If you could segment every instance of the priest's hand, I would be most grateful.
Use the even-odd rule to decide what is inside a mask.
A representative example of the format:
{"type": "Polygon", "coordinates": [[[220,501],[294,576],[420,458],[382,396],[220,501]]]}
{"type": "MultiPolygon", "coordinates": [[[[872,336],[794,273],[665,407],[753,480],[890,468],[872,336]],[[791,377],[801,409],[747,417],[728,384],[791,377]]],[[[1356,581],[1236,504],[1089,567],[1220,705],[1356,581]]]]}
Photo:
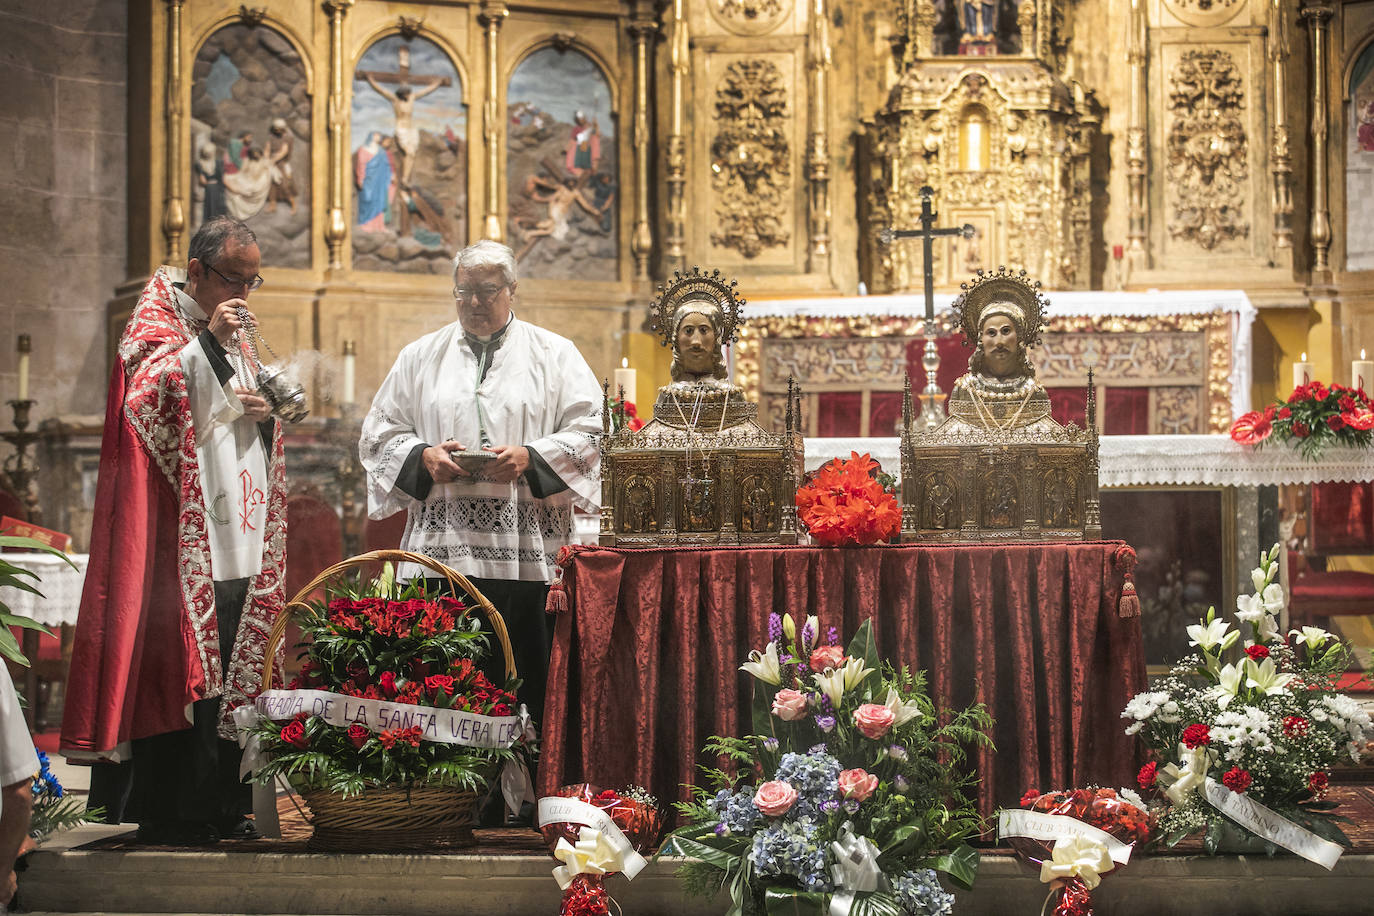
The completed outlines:
{"type": "Polygon", "coordinates": [[[496,459],[492,464],[491,470],[484,473],[486,477],[497,482],[513,482],[530,467],[529,451],[523,446],[516,445],[488,446],[485,450],[496,454],[496,459]]]}
{"type": "Polygon", "coordinates": [[[256,317],[246,309],[246,301],[240,298],[233,298],[220,303],[211,314],[208,329],[221,345],[227,347],[232,337],[242,327],[244,315],[252,322],[256,324],[256,317]]]}
{"type": "Polygon", "coordinates": [[[272,408],[266,398],[253,389],[237,387],[234,390],[240,401],[244,411],[244,415],[259,423],[266,421],[271,417],[272,408]]]}
{"type": "Polygon", "coordinates": [[[435,483],[447,483],[460,478],[471,478],[471,474],[459,466],[450,456],[451,452],[465,450],[466,446],[455,440],[448,440],[437,445],[425,448],[421,455],[426,469],[435,483]]]}

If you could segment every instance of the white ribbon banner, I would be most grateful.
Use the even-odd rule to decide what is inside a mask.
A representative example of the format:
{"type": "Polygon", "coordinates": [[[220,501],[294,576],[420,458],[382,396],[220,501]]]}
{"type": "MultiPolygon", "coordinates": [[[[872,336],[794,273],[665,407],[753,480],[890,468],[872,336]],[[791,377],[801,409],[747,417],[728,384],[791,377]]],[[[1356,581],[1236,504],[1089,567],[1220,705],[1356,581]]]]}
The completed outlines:
{"type": "Polygon", "coordinates": [[[323,718],[329,725],[343,727],[359,724],[374,732],[419,727],[421,740],[483,748],[506,748],[515,743],[523,729],[518,716],[492,717],[459,710],[428,707],[355,697],[317,690],[265,690],[255,701],[255,709],[261,716],[278,721],[290,719],[300,712],[323,718]]]}
{"type": "Polygon", "coordinates": [[[1007,837],[1022,837],[1047,842],[1067,838],[1083,837],[1094,841],[1104,847],[1112,861],[1120,865],[1128,864],[1134,845],[1124,843],[1102,830],[1077,819],[1063,815],[1054,815],[1022,809],[1004,809],[999,813],[998,830],[999,839],[1007,837]]]}
{"type": "Polygon", "coordinates": [[[1206,781],[1204,791],[1206,799],[1215,808],[1255,834],[1329,870],[1333,869],[1343,850],[1341,846],[1320,837],[1263,805],[1231,790],[1209,777],[1206,781]]]}
{"type": "MultiPolygon", "coordinates": [[[[592,828],[600,833],[599,839],[615,850],[623,864],[621,871],[628,879],[633,879],[648,863],[636,850],[614,822],[603,810],[578,799],[551,796],[539,799],[537,810],[539,826],[568,823],[592,828]]],[[[566,887],[558,872],[566,866],[560,866],[554,870],[561,886],[566,887]]]]}
{"type": "Polygon", "coordinates": [[[877,891],[883,886],[884,876],[877,862],[879,851],[869,838],[853,834],[852,822],[846,821],[841,828],[838,839],[830,844],[836,862],[832,867],[832,876],[836,889],[831,898],[828,916],[849,916],[853,908],[857,893],[877,891]]]}

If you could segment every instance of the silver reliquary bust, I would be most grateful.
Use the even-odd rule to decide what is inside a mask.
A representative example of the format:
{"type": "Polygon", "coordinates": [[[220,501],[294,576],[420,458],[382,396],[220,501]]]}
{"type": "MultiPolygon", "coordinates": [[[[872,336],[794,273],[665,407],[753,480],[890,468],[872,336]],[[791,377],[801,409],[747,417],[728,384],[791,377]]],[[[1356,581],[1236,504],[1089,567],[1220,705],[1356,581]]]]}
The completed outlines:
{"type": "Polygon", "coordinates": [[[757,422],[757,407],[729,380],[722,349],[735,338],[743,301],[717,271],[707,274],[696,268],[676,275],[652,306],[653,324],[667,346],[672,346],[671,383],[659,389],[652,420],[638,431],[610,429],[609,410],[603,423],[602,458],[602,505],[599,541],[602,545],[647,546],[678,544],[797,543],[795,492],[803,464],[799,391],[788,396],[783,433],[765,431],[757,422]]]}
{"type": "Polygon", "coordinates": [[[988,541],[1070,541],[1101,537],[1095,395],[1089,372],[1085,429],[1059,423],[1051,416],[1049,396],[1037,382],[1027,351],[1039,343],[1047,301],[1025,273],[998,268],[962,285],[963,292],[954,303],[966,341],[976,346],[967,373],[957,380],[948,401],[949,416],[931,431],[913,424],[909,379],[903,407],[902,461],[903,541],[950,542],[988,541]]]}

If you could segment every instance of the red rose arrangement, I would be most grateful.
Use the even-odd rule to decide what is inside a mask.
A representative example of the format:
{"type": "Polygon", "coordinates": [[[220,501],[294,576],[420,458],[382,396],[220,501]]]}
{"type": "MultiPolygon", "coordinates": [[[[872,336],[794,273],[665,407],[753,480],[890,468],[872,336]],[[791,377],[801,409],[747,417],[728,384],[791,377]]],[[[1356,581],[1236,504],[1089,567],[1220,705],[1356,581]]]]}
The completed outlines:
{"type": "Polygon", "coordinates": [[[1251,411],[1237,419],[1230,430],[1233,440],[1243,444],[1257,446],[1272,436],[1282,441],[1295,442],[1306,458],[1316,458],[1329,444],[1368,447],[1374,440],[1374,403],[1363,390],[1314,381],[1295,388],[1287,400],[1281,400],[1261,411],[1251,411]]]}
{"type": "Polygon", "coordinates": [[[1106,788],[1089,788],[1042,793],[1031,789],[1021,798],[1021,807],[1039,815],[1058,816],[1054,819],[1027,817],[1004,811],[999,821],[999,833],[1025,861],[1040,867],[1041,880],[1051,885],[1050,896],[1060,894],[1051,916],[1092,916],[1091,893],[1105,874],[1125,865],[1136,845],[1144,845],[1152,834],[1152,821],[1143,801],[1131,791],[1106,788]],[[1070,818],[1079,823],[1060,820],[1056,818],[1070,818]]]}
{"type": "Polygon", "coordinates": [[[302,633],[300,673],[286,685],[285,691],[317,691],[330,695],[336,712],[346,698],[383,704],[387,718],[348,712],[348,721],[327,721],[311,692],[300,702],[304,707],[285,722],[262,716],[251,727],[267,760],[255,773],[260,782],[284,775],[299,789],[321,789],[354,796],[370,786],[427,783],[480,789],[503,761],[529,748],[493,747],[428,740],[422,723],[431,723],[434,708],[495,719],[517,715],[517,679],[495,685],[480,668],[489,641],[462,601],[452,597],[426,595],[422,584],[397,583],[387,570],[377,582],[349,584],[295,616],[302,633]]]}
{"type": "Polygon", "coordinates": [[[852,452],[849,460],[834,459],[821,466],[795,496],[799,516],[815,541],[827,547],[848,544],[871,544],[889,540],[900,531],[901,513],[894,493],[881,482],[881,466],[867,454],[852,452]]]}
{"type": "Polygon", "coordinates": [[[564,891],[559,916],[606,916],[610,899],[604,885],[606,877],[622,871],[632,879],[645,864],[642,855],[654,847],[664,825],[664,814],[653,797],[641,788],[633,786],[621,791],[599,788],[588,783],[561,787],[554,795],[541,799],[539,806],[539,828],[553,856],[565,863],[553,871],[564,891]]]}

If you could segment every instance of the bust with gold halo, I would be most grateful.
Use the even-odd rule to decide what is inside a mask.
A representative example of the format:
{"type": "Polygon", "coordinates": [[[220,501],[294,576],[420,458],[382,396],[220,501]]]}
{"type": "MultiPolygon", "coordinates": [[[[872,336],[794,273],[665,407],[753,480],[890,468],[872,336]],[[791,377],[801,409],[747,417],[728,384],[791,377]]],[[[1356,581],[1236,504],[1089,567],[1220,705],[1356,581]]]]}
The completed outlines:
{"type": "Polygon", "coordinates": [[[604,545],[651,546],[665,544],[796,543],[795,489],[802,462],[802,440],[799,428],[799,393],[788,396],[783,433],[766,431],[757,422],[757,405],[746,399],[742,389],[730,382],[723,349],[735,339],[744,301],[736,292],[736,282],[696,268],[676,274],[650,309],[653,326],[672,351],[671,382],[659,389],[652,419],[639,431],[604,429],[602,445],[602,512],[599,542],[604,545]]]}
{"type": "Polygon", "coordinates": [[[962,292],[954,304],[966,341],[975,346],[968,372],[956,381],[948,401],[948,417],[931,431],[914,425],[909,388],[904,399],[902,449],[903,541],[963,542],[996,540],[1061,541],[1101,537],[1098,489],[1098,441],[1094,418],[1095,400],[1090,373],[1085,428],[1055,421],[1046,390],[1038,384],[1028,350],[1039,344],[1048,302],[1026,272],[998,268],[961,285],[962,292]]]}

